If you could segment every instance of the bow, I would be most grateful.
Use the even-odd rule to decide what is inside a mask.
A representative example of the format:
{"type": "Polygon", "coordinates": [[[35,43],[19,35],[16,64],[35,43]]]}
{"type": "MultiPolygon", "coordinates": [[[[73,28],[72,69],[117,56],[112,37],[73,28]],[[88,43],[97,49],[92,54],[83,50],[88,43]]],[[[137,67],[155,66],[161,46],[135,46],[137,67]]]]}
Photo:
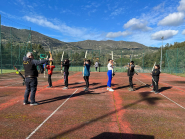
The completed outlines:
{"type": "MultiPolygon", "coordinates": [[[[87,55],[87,50],[86,50],[84,62],[85,62],[87,55]]],[[[83,77],[84,75],[84,66],[83,68],[83,77]]],[[[84,65],[85,67],[85,64],[84,65]]]]}
{"type": "MultiPolygon", "coordinates": [[[[112,64],[112,78],[114,76],[114,72],[113,68],[114,68],[112,64]]],[[[112,61],[113,59],[113,50],[112,52],[112,61]]],[[[114,62],[113,61],[113,63],[114,63],[114,62]]]]}
{"type": "Polygon", "coordinates": [[[64,54],[64,50],[61,58],[61,74],[62,72],[62,63],[64,54]]]}
{"type": "MultiPolygon", "coordinates": [[[[52,58],[52,54],[50,50],[49,52],[50,56],[50,58],[52,58]]],[[[52,61],[50,61],[50,71],[51,69],[52,61]]]]}
{"type": "MultiPolygon", "coordinates": [[[[152,73],[155,67],[156,63],[155,61],[153,68],[152,69],[152,73]]],[[[154,81],[155,85],[157,84],[152,76],[152,80],[154,81]]]]}
{"type": "Polygon", "coordinates": [[[23,80],[23,86],[25,83],[25,78],[19,70],[14,66],[13,66],[16,71],[16,74],[20,75],[20,76],[23,80]]]}

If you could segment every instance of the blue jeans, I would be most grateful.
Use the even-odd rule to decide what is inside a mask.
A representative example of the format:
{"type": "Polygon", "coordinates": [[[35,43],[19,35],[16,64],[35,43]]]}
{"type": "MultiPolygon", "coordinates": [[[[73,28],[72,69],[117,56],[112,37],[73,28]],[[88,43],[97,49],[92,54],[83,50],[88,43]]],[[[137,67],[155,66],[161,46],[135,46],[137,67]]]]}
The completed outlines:
{"type": "Polygon", "coordinates": [[[112,70],[108,70],[107,75],[108,75],[108,79],[107,86],[110,87],[111,87],[112,74],[112,70]]]}
{"type": "Polygon", "coordinates": [[[28,102],[28,98],[31,90],[31,94],[30,97],[31,103],[35,103],[35,95],[37,88],[37,78],[36,77],[32,78],[26,77],[25,81],[26,87],[25,93],[24,96],[24,102],[27,103],[28,102]]]}

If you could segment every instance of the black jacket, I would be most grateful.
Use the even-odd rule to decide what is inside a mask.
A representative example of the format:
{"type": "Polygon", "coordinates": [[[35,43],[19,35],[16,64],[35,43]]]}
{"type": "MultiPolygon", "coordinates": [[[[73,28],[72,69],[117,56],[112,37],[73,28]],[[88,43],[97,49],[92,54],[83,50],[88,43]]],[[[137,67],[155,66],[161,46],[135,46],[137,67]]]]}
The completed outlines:
{"type": "Polygon", "coordinates": [[[133,76],[135,71],[134,70],[135,65],[131,65],[130,67],[130,64],[127,72],[128,77],[129,76],[133,76]]]}
{"type": "Polygon", "coordinates": [[[67,73],[68,73],[69,68],[70,64],[69,63],[65,63],[65,61],[62,65],[64,68],[64,72],[67,73]]]}
{"type": "Polygon", "coordinates": [[[160,70],[158,69],[154,69],[152,73],[152,78],[153,76],[154,81],[159,81],[160,70]]]}
{"type": "Polygon", "coordinates": [[[38,73],[37,68],[38,65],[43,64],[49,61],[47,60],[40,60],[42,61],[38,60],[35,60],[27,57],[23,57],[23,64],[25,71],[25,76],[33,76],[38,77],[38,73]]]}

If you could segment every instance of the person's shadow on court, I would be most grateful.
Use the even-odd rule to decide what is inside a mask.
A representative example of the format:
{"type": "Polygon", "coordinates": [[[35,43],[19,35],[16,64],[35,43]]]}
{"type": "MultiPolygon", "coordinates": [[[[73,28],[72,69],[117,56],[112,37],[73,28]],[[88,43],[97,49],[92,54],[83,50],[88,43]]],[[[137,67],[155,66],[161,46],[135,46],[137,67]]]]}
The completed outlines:
{"type": "MultiPolygon", "coordinates": [[[[60,96],[49,99],[47,99],[39,101],[38,102],[40,105],[53,102],[61,100],[66,99],[70,97],[71,96],[71,99],[72,97],[76,97],[84,95],[97,95],[102,93],[93,93],[95,91],[82,91],[78,93],[73,95],[71,95],[73,96],[69,95],[60,96]]],[[[105,92],[101,92],[103,93],[105,92]]]]}

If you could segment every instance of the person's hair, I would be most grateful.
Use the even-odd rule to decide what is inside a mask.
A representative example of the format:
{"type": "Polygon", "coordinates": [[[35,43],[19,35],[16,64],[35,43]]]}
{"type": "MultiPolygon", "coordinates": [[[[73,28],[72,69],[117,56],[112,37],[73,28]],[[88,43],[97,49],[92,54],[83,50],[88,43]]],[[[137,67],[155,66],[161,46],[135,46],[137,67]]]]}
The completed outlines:
{"type": "Polygon", "coordinates": [[[91,65],[91,61],[90,60],[86,60],[89,64],[90,65],[91,65]]]}
{"type": "Polygon", "coordinates": [[[133,64],[134,64],[134,61],[129,62],[133,64]]]}
{"type": "Polygon", "coordinates": [[[154,65],[159,69],[160,69],[160,66],[158,65],[154,65]]]}
{"type": "Polygon", "coordinates": [[[65,59],[65,61],[68,65],[69,63],[69,59],[65,59]]]}
{"type": "Polygon", "coordinates": [[[28,57],[34,54],[32,52],[28,52],[26,55],[26,57],[28,57]]]}
{"type": "Polygon", "coordinates": [[[113,59],[108,59],[108,62],[111,60],[113,59]]]}

